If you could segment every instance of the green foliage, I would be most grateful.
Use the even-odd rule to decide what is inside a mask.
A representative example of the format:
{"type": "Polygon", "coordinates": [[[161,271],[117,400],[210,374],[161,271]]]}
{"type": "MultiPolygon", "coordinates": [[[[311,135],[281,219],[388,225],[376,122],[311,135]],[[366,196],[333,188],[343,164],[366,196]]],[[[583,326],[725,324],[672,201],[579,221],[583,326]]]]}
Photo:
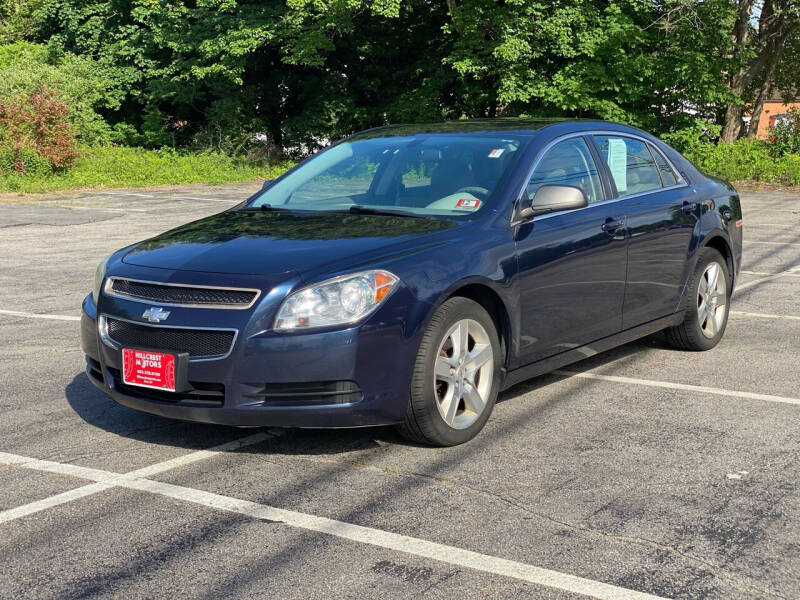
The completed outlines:
{"type": "Polygon", "coordinates": [[[7,175],[4,170],[7,160],[0,150],[0,191],[31,192],[97,187],[131,187],[170,184],[205,183],[220,183],[275,178],[289,167],[290,163],[264,164],[251,163],[215,153],[196,154],[167,149],[160,150],[107,146],[81,148],[81,156],[74,167],[66,171],[28,173],[24,176],[13,174],[7,175]]]}
{"type": "Polygon", "coordinates": [[[788,118],[777,123],[770,131],[769,141],[772,155],[776,157],[780,157],[789,154],[796,154],[800,155],[800,110],[792,109],[788,114],[788,118]]]}
{"type": "MultiPolygon", "coordinates": [[[[748,99],[732,94],[730,76],[753,59],[752,48],[736,46],[732,35],[739,3],[731,0],[440,0],[22,0],[4,0],[0,7],[0,86],[0,99],[45,83],[69,99],[70,119],[84,144],[113,143],[151,148],[167,147],[222,154],[268,162],[284,155],[302,155],[351,132],[387,123],[436,121],[466,117],[521,116],[600,118],[626,122],[663,135],[672,145],[727,173],[746,170],[743,154],[761,161],[761,149],[711,149],[727,105],[748,99]]],[[[800,36],[795,35],[785,48],[776,79],[777,90],[798,89],[800,80],[800,36]]],[[[772,152],[783,154],[795,143],[785,136],[772,152]]],[[[759,177],[780,178],[765,165],[755,169],[759,177]]],[[[776,168],[795,169],[789,158],[776,168]]]]}
{"type": "Polygon", "coordinates": [[[17,175],[17,169],[21,166],[26,177],[45,177],[51,174],[53,171],[51,164],[46,158],[37,153],[34,149],[27,147],[22,148],[16,155],[13,149],[10,145],[0,146],[0,176],[6,177],[13,175],[17,175]]]}
{"type": "Polygon", "coordinates": [[[705,172],[732,181],[740,181],[749,180],[761,182],[800,185],[800,154],[788,154],[776,159],[771,153],[771,144],[760,140],[739,140],[732,144],[721,143],[717,145],[709,143],[696,144],[685,155],[705,172]]]}
{"type": "Polygon", "coordinates": [[[59,98],[68,104],[70,121],[77,131],[81,140],[86,143],[109,142],[111,129],[98,111],[119,106],[123,95],[103,73],[99,65],[92,60],[69,54],[55,55],[45,46],[22,41],[0,46],[0,98],[12,98],[31,93],[42,87],[55,90],[59,98]]]}
{"type": "Polygon", "coordinates": [[[43,0],[3,0],[0,3],[0,43],[6,43],[21,40],[35,35],[36,27],[36,19],[34,15],[36,11],[41,4],[43,0]]]}
{"type": "Polygon", "coordinates": [[[564,4],[545,0],[447,0],[271,0],[256,3],[246,0],[172,0],[166,3],[149,0],[44,0],[36,12],[39,35],[52,48],[92,57],[127,96],[109,115],[112,121],[134,126],[147,146],[198,144],[216,126],[235,139],[255,133],[266,134],[275,146],[301,153],[353,131],[389,122],[421,122],[447,118],[527,115],[593,117],[629,122],[662,133],[687,127],[695,117],[685,112],[690,106],[702,119],[713,120],[731,97],[722,74],[730,65],[730,31],[737,11],[731,0],[578,0],[564,4]]]}
{"type": "Polygon", "coordinates": [[[662,135],[660,138],[682,153],[690,153],[697,149],[700,153],[707,146],[719,137],[721,127],[713,123],[698,119],[692,121],[686,126],[662,135]]]}

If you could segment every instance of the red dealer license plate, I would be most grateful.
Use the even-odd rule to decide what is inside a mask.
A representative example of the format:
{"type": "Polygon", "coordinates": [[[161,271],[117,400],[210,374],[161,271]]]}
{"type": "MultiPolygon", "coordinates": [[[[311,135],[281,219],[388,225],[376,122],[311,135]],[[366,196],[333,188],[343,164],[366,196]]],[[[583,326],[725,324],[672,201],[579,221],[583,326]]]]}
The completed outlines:
{"type": "Polygon", "coordinates": [[[151,351],[131,349],[123,349],[122,353],[123,365],[123,384],[172,391],[176,391],[176,355],[151,351]]]}

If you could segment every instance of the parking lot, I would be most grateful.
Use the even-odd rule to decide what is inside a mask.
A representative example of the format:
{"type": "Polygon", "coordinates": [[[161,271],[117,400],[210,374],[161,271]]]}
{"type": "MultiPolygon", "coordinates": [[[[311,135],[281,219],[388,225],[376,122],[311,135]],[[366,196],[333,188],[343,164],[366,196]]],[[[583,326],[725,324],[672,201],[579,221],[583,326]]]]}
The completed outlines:
{"type": "Polygon", "coordinates": [[[79,305],[91,287],[95,265],[110,251],[236,203],[257,188],[257,184],[90,193],[33,200],[6,198],[0,207],[0,598],[401,598],[737,598],[800,598],[800,195],[781,192],[742,193],[746,254],[725,337],[716,349],[702,354],[673,351],[656,335],[516,386],[502,395],[485,430],[467,445],[443,449],[410,445],[389,428],[330,431],[230,428],[170,421],[120,407],[88,382],[78,338],[79,305]]]}

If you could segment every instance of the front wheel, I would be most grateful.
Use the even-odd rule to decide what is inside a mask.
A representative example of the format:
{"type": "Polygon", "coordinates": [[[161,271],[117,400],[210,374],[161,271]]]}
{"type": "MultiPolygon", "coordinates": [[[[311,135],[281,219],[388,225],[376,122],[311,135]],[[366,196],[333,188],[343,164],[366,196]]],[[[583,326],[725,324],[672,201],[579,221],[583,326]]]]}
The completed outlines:
{"type": "Polygon", "coordinates": [[[411,393],[404,423],[398,427],[400,433],[414,441],[442,446],[456,445],[470,440],[481,430],[491,414],[499,390],[502,355],[496,326],[487,312],[477,303],[466,298],[456,297],[447,301],[437,310],[423,335],[415,364],[411,385],[411,393]]]}
{"type": "Polygon", "coordinates": [[[710,349],[716,346],[723,336],[727,323],[729,307],[730,279],[726,261],[716,249],[705,247],[700,253],[695,270],[687,286],[683,301],[684,321],[677,326],[665,330],[667,341],[673,346],[680,349],[701,351],[710,349]]]}

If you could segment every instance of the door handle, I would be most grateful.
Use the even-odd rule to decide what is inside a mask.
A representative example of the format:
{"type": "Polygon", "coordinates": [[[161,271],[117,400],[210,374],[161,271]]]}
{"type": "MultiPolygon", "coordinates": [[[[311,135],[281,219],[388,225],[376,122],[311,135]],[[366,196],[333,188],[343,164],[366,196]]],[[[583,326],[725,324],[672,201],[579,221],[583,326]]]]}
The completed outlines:
{"type": "Polygon", "coordinates": [[[693,202],[685,201],[682,204],[682,212],[688,215],[692,214],[697,208],[697,203],[693,202]]]}
{"type": "Polygon", "coordinates": [[[601,226],[602,230],[608,233],[612,233],[618,229],[624,226],[624,218],[616,218],[608,217],[601,226]]]}

